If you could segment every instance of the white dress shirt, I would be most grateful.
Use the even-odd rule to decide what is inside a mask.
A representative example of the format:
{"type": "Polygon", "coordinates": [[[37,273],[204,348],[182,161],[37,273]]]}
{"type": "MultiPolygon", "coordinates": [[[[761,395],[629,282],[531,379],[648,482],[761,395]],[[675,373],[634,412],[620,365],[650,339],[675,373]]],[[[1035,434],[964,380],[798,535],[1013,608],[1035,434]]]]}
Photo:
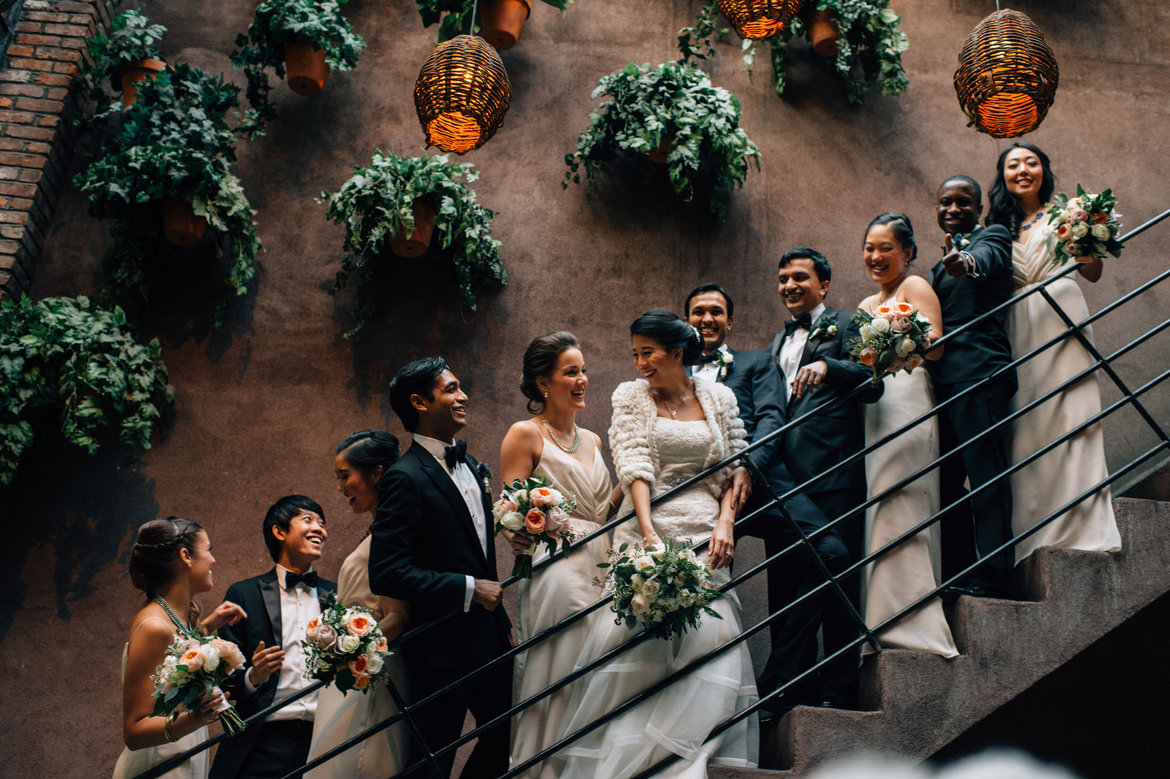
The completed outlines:
{"type": "MultiPolygon", "coordinates": [[[[308,623],[322,614],[316,586],[309,588],[302,582],[293,587],[291,591],[285,588],[287,569],[278,563],[276,567],[277,583],[280,591],[281,625],[280,641],[285,657],[278,674],[274,701],[278,701],[314,682],[305,676],[306,667],[305,652],[300,642],[305,638],[308,623]]],[[[317,705],[317,693],[313,692],[271,714],[266,721],[313,721],[317,705]]],[[[250,694],[256,691],[249,674],[245,674],[245,685],[250,694]]],[[[254,618],[266,618],[267,615],[254,615],[254,618]]]]}
{"type": "MultiPolygon", "coordinates": [[[[715,359],[710,362],[697,365],[692,369],[692,377],[699,378],[717,384],[720,368],[719,364],[715,359]]],[[[722,344],[716,351],[726,353],[730,351],[726,344],[722,344]]]]}
{"type": "Polygon", "coordinates": [[[809,337],[811,329],[815,327],[818,319],[825,310],[825,306],[822,302],[809,312],[811,320],[809,331],[799,327],[784,339],[779,354],[781,368],[785,376],[786,401],[790,399],[795,378],[800,366],[800,362],[809,337]]]}
{"type": "MultiPolygon", "coordinates": [[[[487,557],[489,538],[487,532],[487,523],[481,497],[481,488],[477,477],[465,462],[457,463],[453,469],[448,467],[445,460],[445,450],[449,443],[415,433],[412,438],[434,456],[444,471],[451,477],[454,484],[460,493],[470,513],[482,551],[487,557]]],[[[464,602],[464,612],[469,611],[475,588],[475,578],[467,574],[464,602]]]]}

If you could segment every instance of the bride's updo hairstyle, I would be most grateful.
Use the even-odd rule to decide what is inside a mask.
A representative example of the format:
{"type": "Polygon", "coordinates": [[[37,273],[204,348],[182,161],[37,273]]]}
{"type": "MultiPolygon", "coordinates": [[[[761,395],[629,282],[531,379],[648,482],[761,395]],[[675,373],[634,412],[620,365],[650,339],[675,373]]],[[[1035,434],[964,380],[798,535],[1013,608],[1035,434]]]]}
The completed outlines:
{"type": "Polygon", "coordinates": [[[550,378],[561,353],[570,348],[580,349],[580,343],[572,333],[565,331],[557,331],[534,339],[527,347],[523,359],[520,389],[524,396],[528,398],[527,409],[531,414],[537,414],[543,411],[545,404],[543,395],[536,382],[537,378],[550,378]]]}
{"type": "Polygon", "coordinates": [[[682,360],[684,365],[695,365],[702,354],[703,341],[698,331],[675,313],[666,309],[657,308],[646,312],[635,320],[630,327],[630,336],[642,336],[655,341],[668,351],[682,349],[682,360]]]}
{"type": "Polygon", "coordinates": [[[908,216],[900,213],[887,212],[875,217],[866,228],[863,244],[871,228],[878,225],[885,225],[889,226],[896,239],[909,256],[907,265],[917,257],[917,246],[912,225],[908,216]]]}
{"type": "Polygon", "coordinates": [[[392,466],[399,456],[399,442],[395,436],[383,430],[363,430],[351,434],[337,445],[335,454],[343,454],[347,463],[366,478],[371,479],[379,475],[378,468],[384,470],[392,466]]]}
{"type": "Polygon", "coordinates": [[[135,587],[143,591],[148,598],[154,598],[164,588],[173,581],[176,574],[180,551],[184,548],[194,555],[197,536],[203,529],[195,521],[173,516],[165,519],[156,519],[141,525],[130,556],[129,569],[131,580],[135,587]]]}

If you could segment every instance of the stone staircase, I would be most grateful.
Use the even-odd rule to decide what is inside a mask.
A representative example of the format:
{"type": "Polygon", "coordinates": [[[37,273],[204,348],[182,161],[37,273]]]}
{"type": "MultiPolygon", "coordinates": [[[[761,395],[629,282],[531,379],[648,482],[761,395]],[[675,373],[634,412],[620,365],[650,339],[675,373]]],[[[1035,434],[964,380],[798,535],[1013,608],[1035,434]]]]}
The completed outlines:
{"type": "Polygon", "coordinates": [[[861,712],[799,707],[761,734],[762,763],[786,770],[753,770],[711,767],[710,777],[797,777],[824,760],[860,752],[890,752],[924,760],[1170,590],[1170,502],[1122,498],[1113,502],[1124,549],[1115,555],[1054,549],[1037,550],[1018,573],[1017,591],[1022,601],[961,598],[948,614],[961,655],[949,660],[930,653],[889,649],[865,660],[861,673],[861,712]]]}

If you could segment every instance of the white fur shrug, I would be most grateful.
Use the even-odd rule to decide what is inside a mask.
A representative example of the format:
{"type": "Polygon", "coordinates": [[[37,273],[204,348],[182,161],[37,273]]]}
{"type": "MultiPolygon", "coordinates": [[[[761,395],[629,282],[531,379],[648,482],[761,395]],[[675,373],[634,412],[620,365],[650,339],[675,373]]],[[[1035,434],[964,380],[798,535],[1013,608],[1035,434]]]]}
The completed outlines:
{"type": "MultiPolygon", "coordinates": [[[[652,432],[657,410],[647,382],[643,378],[617,385],[612,397],[613,416],[608,435],[617,477],[628,496],[631,482],[641,478],[653,486],[660,463],[652,432]]],[[[696,379],[694,383],[696,396],[712,434],[712,443],[702,467],[707,468],[719,461],[744,449],[746,445],[745,428],[738,414],[738,406],[733,392],[724,385],[696,379]]],[[[722,486],[722,478],[707,480],[706,484],[717,496],[722,486]]]]}

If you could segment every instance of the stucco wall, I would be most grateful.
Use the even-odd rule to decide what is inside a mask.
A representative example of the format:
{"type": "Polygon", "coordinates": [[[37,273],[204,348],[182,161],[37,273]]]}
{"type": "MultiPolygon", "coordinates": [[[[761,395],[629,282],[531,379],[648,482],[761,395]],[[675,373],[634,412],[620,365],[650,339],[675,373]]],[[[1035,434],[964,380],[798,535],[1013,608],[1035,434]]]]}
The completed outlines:
{"type": "MultiPolygon", "coordinates": [[[[858,251],[865,223],[882,210],[905,210],[917,226],[925,273],[940,241],[933,213],[933,189],[944,176],[961,171],[988,182],[1001,143],[967,128],[951,84],[957,53],[971,28],[995,7],[991,0],[897,0],[912,45],[904,58],[911,82],[902,98],[869,97],[861,108],[848,105],[839,86],[792,50],[788,99],[774,96],[763,56],[749,82],[733,45],[724,45],[707,70],[743,102],[743,126],[761,148],[763,166],[732,199],[730,219],[721,227],[667,198],[663,180],[616,181],[591,201],[576,185],[562,192],[563,157],[585,126],[597,78],[628,63],[673,59],[676,30],[689,23],[701,0],[578,0],[564,17],[538,2],[516,48],[503,54],[515,94],[504,127],[485,147],[466,156],[483,174],[476,187],[481,202],[500,213],[493,225],[511,283],[464,320],[449,289],[397,289],[386,295],[383,317],[356,342],[341,340],[353,299],[325,294],[338,266],[342,230],[325,222],[315,196],[338,185],[376,149],[420,154],[423,142],[411,102],[414,77],[436,40],[408,1],[351,0],[345,12],[370,45],[356,72],[334,75],[319,98],[303,99],[280,86],[273,92],[280,115],[265,138],[240,148],[238,171],[255,209],[266,252],[254,293],[233,303],[223,330],[209,331],[210,306],[186,288],[159,302],[147,330],[160,336],[178,398],[175,428],[134,466],[122,467],[113,451],[91,458],[68,449],[45,425],[15,485],[0,496],[7,541],[0,553],[0,709],[7,718],[0,774],[90,777],[108,772],[120,748],[119,651],[139,600],[124,567],[137,524],[162,514],[189,515],[209,529],[216,555],[216,589],[204,599],[213,606],[229,583],[269,567],[258,531],[263,512],[278,495],[304,491],[324,504],[332,528],[321,570],[329,576],[366,529],[333,491],[332,446],[351,431],[374,426],[402,433],[385,402],[385,382],[399,365],[420,355],[443,353],[471,394],[469,448],[494,466],[502,433],[525,413],[517,387],[521,352],[532,336],[567,327],[583,339],[592,385],[583,425],[605,434],[612,386],[631,377],[626,326],[653,305],[678,308],[687,290],[704,281],[722,282],[736,299],[735,347],[761,348],[785,318],[775,292],[775,261],[790,246],[816,246],[836,264],[830,302],[847,309],[869,292],[858,251]]],[[[1061,85],[1046,123],[1028,138],[1051,153],[1061,188],[1113,185],[1130,227],[1170,206],[1164,160],[1169,151],[1170,11],[1160,0],[1017,2],[1047,33],[1061,65],[1061,85]]],[[[161,0],[144,3],[147,15],[171,29],[162,46],[167,59],[230,72],[227,55],[256,3],[161,0]]],[[[96,292],[98,260],[108,241],[74,189],[66,188],[32,284],[34,297],[96,292]]],[[[1083,285],[1094,311],[1164,268],[1164,227],[1136,241],[1097,285],[1083,285]]],[[[1107,352],[1127,343],[1136,327],[1164,319],[1170,292],[1157,288],[1138,310],[1112,315],[1094,329],[1107,352]]],[[[1130,411],[1105,426],[1112,458],[1122,462],[1154,441],[1130,411]]],[[[1128,357],[1120,370],[1127,380],[1146,380],[1165,366],[1166,337],[1128,357]]],[[[1152,401],[1155,415],[1170,419],[1170,398],[1164,391],[1152,401]]]]}

